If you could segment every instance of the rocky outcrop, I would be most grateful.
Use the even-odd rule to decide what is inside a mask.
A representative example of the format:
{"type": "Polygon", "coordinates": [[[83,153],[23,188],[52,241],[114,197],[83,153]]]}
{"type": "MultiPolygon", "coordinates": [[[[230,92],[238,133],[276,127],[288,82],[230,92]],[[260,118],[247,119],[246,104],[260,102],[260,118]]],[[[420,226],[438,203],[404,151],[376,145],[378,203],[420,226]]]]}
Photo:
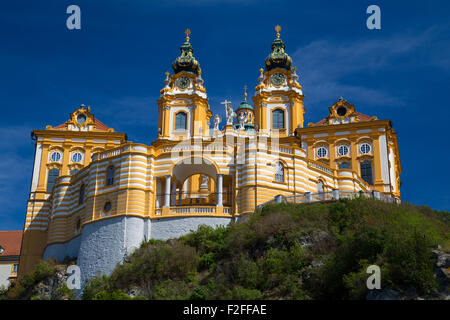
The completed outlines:
{"type": "Polygon", "coordinates": [[[27,295],[33,300],[68,300],[73,298],[72,292],[66,287],[66,283],[68,276],[66,272],[67,268],[67,265],[57,265],[55,274],[44,279],[40,281],[35,285],[27,295]]]}
{"type": "Polygon", "coordinates": [[[437,284],[437,288],[433,290],[429,295],[419,296],[414,288],[410,288],[404,291],[394,290],[389,288],[377,290],[370,290],[366,296],[366,300],[426,300],[431,299],[446,300],[450,300],[450,254],[442,251],[440,246],[436,246],[438,247],[432,251],[435,261],[435,268],[434,272],[437,284]]]}

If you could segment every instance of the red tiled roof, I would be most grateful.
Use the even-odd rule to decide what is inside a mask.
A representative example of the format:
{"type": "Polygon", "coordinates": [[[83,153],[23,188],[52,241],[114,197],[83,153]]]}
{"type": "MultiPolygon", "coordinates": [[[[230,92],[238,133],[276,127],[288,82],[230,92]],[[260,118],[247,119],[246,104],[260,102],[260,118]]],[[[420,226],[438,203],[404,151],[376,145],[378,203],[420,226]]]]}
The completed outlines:
{"type": "MultiPolygon", "coordinates": [[[[355,112],[357,115],[359,121],[368,121],[372,118],[364,114],[357,112],[355,112]]],[[[328,120],[328,118],[325,118],[316,123],[313,125],[320,125],[327,124],[328,120]]]]}
{"type": "Polygon", "coordinates": [[[0,252],[0,257],[5,256],[19,256],[21,247],[22,237],[23,231],[0,231],[0,245],[4,250],[1,254],[0,252]]]}

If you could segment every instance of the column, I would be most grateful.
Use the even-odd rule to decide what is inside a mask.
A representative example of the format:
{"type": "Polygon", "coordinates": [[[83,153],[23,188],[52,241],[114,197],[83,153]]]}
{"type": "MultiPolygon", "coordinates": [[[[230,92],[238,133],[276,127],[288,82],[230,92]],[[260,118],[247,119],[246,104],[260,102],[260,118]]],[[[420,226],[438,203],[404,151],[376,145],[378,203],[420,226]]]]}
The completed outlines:
{"type": "Polygon", "coordinates": [[[170,199],[171,181],[171,176],[169,175],[166,176],[165,192],[165,196],[164,207],[170,207],[170,199]]]}
{"type": "Polygon", "coordinates": [[[180,185],[179,191],[179,195],[178,204],[180,207],[182,203],[182,195],[183,185],[180,185]]]}
{"type": "Polygon", "coordinates": [[[217,177],[217,206],[223,206],[223,176],[222,174],[218,174],[217,177]]]}
{"type": "Polygon", "coordinates": [[[176,206],[176,181],[174,181],[172,182],[171,199],[171,204],[172,206],[176,206]]]}

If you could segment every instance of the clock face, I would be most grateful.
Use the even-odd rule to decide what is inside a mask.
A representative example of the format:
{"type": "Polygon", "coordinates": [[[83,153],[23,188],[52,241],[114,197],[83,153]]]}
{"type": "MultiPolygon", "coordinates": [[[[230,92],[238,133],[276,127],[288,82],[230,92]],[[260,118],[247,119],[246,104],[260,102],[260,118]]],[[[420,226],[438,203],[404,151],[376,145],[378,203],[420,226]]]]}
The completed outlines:
{"type": "Polygon", "coordinates": [[[176,82],[177,87],[181,89],[185,89],[189,86],[190,82],[190,79],[188,77],[184,76],[183,76],[179,78],[178,78],[176,82]]]}
{"type": "Polygon", "coordinates": [[[277,85],[277,86],[283,84],[285,81],[285,76],[281,73],[276,73],[272,75],[271,80],[272,84],[277,85]]]}

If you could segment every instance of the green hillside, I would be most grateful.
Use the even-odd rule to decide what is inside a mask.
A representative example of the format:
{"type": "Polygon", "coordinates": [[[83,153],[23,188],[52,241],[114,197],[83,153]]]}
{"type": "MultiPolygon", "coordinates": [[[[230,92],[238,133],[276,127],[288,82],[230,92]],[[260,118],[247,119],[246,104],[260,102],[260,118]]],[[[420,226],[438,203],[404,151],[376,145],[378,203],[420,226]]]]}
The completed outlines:
{"type": "Polygon", "coordinates": [[[420,207],[408,204],[400,206],[369,199],[355,199],[323,204],[270,204],[250,217],[248,222],[215,229],[203,226],[196,231],[178,239],[165,241],[152,241],[145,243],[128,258],[127,262],[117,267],[111,276],[93,280],[84,290],[84,299],[106,299],[126,297],[123,291],[151,299],[363,299],[366,294],[367,265],[375,264],[381,267],[382,286],[398,290],[415,289],[419,295],[431,294],[438,287],[434,275],[435,262],[430,247],[441,245],[447,252],[450,247],[450,213],[434,211],[427,207],[420,207]]]}

